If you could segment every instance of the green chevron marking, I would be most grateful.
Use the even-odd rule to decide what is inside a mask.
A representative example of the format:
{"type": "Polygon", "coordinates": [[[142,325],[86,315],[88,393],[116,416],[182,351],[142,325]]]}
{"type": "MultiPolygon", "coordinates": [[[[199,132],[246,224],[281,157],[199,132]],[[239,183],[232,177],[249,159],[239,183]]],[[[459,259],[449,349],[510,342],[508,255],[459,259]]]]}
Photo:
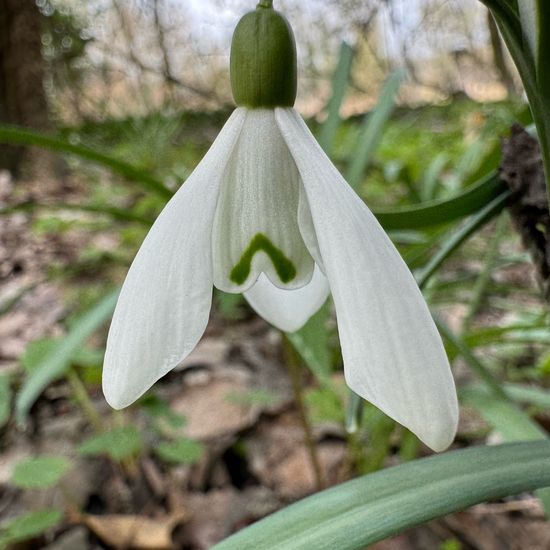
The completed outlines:
{"type": "Polygon", "coordinates": [[[250,272],[252,259],[257,252],[261,250],[265,252],[270,258],[280,279],[283,283],[287,283],[293,280],[296,275],[296,269],[293,263],[286,257],[282,251],[278,248],[262,233],[257,233],[252,239],[249,245],[242,255],[240,259],[230,273],[230,280],[237,284],[243,284],[248,277],[250,272]]]}

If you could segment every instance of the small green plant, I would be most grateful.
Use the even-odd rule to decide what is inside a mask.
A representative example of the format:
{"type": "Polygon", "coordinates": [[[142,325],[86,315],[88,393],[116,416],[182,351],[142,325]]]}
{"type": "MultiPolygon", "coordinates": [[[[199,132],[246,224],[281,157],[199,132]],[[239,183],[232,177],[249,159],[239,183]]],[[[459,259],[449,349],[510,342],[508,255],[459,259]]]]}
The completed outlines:
{"type": "Polygon", "coordinates": [[[143,446],[142,438],[139,429],[135,426],[127,425],[129,426],[118,427],[102,433],[92,436],[79,445],[78,452],[84,456],[106,456],[116,462],[122,461],[126,459],[134,457],[139,454],[143,446]]]}
{"type": "Polygon", "coordinates": [[[172,463],[191,465],[199,461],[204,453],[204,446],[199,442],[186,438],[179,438],[172,441],[164,441],[154,448],[156,454],[163,460],[167,462],[172,463]]]}
{"type": "Polygon", "coordinates": [[[38,456],[40,457],[30,458],[19,463],[15,467],[11,478],[11,482],[18,487],[25,489],[31,489],[46,488],[57,484],[61,479],[71,468],[71,462],[67,458],[59,456],[38,456]]]}
{"type": "Polygon", "coordinates": [[[6,521],[0,524],[0,549],[6,549],[18,542],[24,541],[40,535],[46,531],[55,527],[61,522],[63,516],[61,512],[57,510],[47,509],[27,513],[6,521]]]}

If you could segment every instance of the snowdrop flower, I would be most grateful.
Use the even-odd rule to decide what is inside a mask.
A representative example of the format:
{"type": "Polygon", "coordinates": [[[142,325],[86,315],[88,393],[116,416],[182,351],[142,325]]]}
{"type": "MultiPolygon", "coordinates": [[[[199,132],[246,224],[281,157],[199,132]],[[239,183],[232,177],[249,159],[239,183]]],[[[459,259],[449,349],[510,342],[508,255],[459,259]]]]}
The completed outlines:
{"type": "Polygon", "coordinates": [[[455,388],[445,351],[428,309],[410,271],[368,208],[348,185],[324,153],[293,106],[296,93],[296,58],[293,34],[285,18],[271,8],[271,2],[265,1],[239,22],[231,45],[231,78],[237,107],[202,161],[162,211],[137,253],[123,286],[109,332],[102,385],[107,401],[115,408],[127,407],[156,381],[180,363],[195,347],[206,327],[210,313],[213,286],[226,292],[243,293],[252,307],[269,322],[284,331],[297,331],[321,306],[331,292],[334,301],[343,356],[346,382],[353,390],[418,435],[431,449],[442,450],[450,444],[456,431],[458,413],[455,388]]]}

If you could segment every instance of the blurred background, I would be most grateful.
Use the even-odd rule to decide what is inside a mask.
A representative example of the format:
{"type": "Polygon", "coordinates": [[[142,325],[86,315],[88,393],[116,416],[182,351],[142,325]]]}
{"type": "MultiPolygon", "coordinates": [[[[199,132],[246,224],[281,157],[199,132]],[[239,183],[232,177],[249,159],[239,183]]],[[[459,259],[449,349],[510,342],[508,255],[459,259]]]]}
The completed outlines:
{"type": "MultiPolygon", "coordinates": [[[[156,215],[201,159],[233,108],[228,71],[230,39],[238,19],[256,3],[243,0],[0,0],[0,548],[99,549],[206,549],[238,529],[320,488],[429,453],[412,434],[369,405],[348,407],[335,320],[330,302],[299,333],[283,335],[255,316],[240,296],[215,292],[210,325],[197,349],[132,408],[114,413],[104,401],[100,387],[102,359],[109,320],[127,268],[156,215]]],[[[537,272],[505,209],[508,193],[497,172],[501,159],[501,144],[516,121],[527,127],[531,121],[519,78],[491,17],[478,0],[281,0],[274,3],[290,20],[297,38],[299,66],[298,110],[349,182],[374,211],[415,274],[439,322],[459,388],[462,418],[455,447],[548,436],[550,363],[547,305],[537,285],[537,272]]],[[[540,500],[528,494],[440,519],[375,546],[378,550],[549,548],[550,532],[540,500]]]]}

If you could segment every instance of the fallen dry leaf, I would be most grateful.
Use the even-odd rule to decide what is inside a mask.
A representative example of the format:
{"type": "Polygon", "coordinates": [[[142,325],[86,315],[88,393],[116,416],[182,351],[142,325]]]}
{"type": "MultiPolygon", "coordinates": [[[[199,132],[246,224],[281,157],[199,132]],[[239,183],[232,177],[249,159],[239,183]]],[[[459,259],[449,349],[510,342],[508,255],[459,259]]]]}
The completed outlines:
{"type": "Polygon", "coordinates": [[[188,420],[183,430],[184,435],[193,439],[206,440],[237,432],[253,424],[257,416],[250,406],[239,404],[231,401],[230,396],[236,393],[242,393],[247,391],[246,375],[237,375],[222,379],[212,376],[207,376],[198,384],[186,387],[179,397],[172,403],[172,407],[175,412],[184,416],[188,420]]]}
{"type": "Polygon", "coordinates": [[[152,550],[170,550],[174,548],[172,533],[175,527],[188,519],[188,512],[178,512],[171,515],[153,518],[135,515],[82,515],[78,520],[85,525],[99,538],[105,543],[117,549],[152,550]]]}
{"type": "MultiPolygon", "coordinates": [[[[251,471],[261,483],[272,489],[283,498],[293,500],[316,491],[315,476],[309,453],[304,443],[304,434],[296,413],[289,412],[274,419],[265,419],[246,439],[246,446],[250,459],[250,467],[251,471]]],[[[334,440],[320,442],[316,444],[318,456],[325,480],[330,485],[342,481],[341,476],[345,458],[345,442],[334,440]]]]}

